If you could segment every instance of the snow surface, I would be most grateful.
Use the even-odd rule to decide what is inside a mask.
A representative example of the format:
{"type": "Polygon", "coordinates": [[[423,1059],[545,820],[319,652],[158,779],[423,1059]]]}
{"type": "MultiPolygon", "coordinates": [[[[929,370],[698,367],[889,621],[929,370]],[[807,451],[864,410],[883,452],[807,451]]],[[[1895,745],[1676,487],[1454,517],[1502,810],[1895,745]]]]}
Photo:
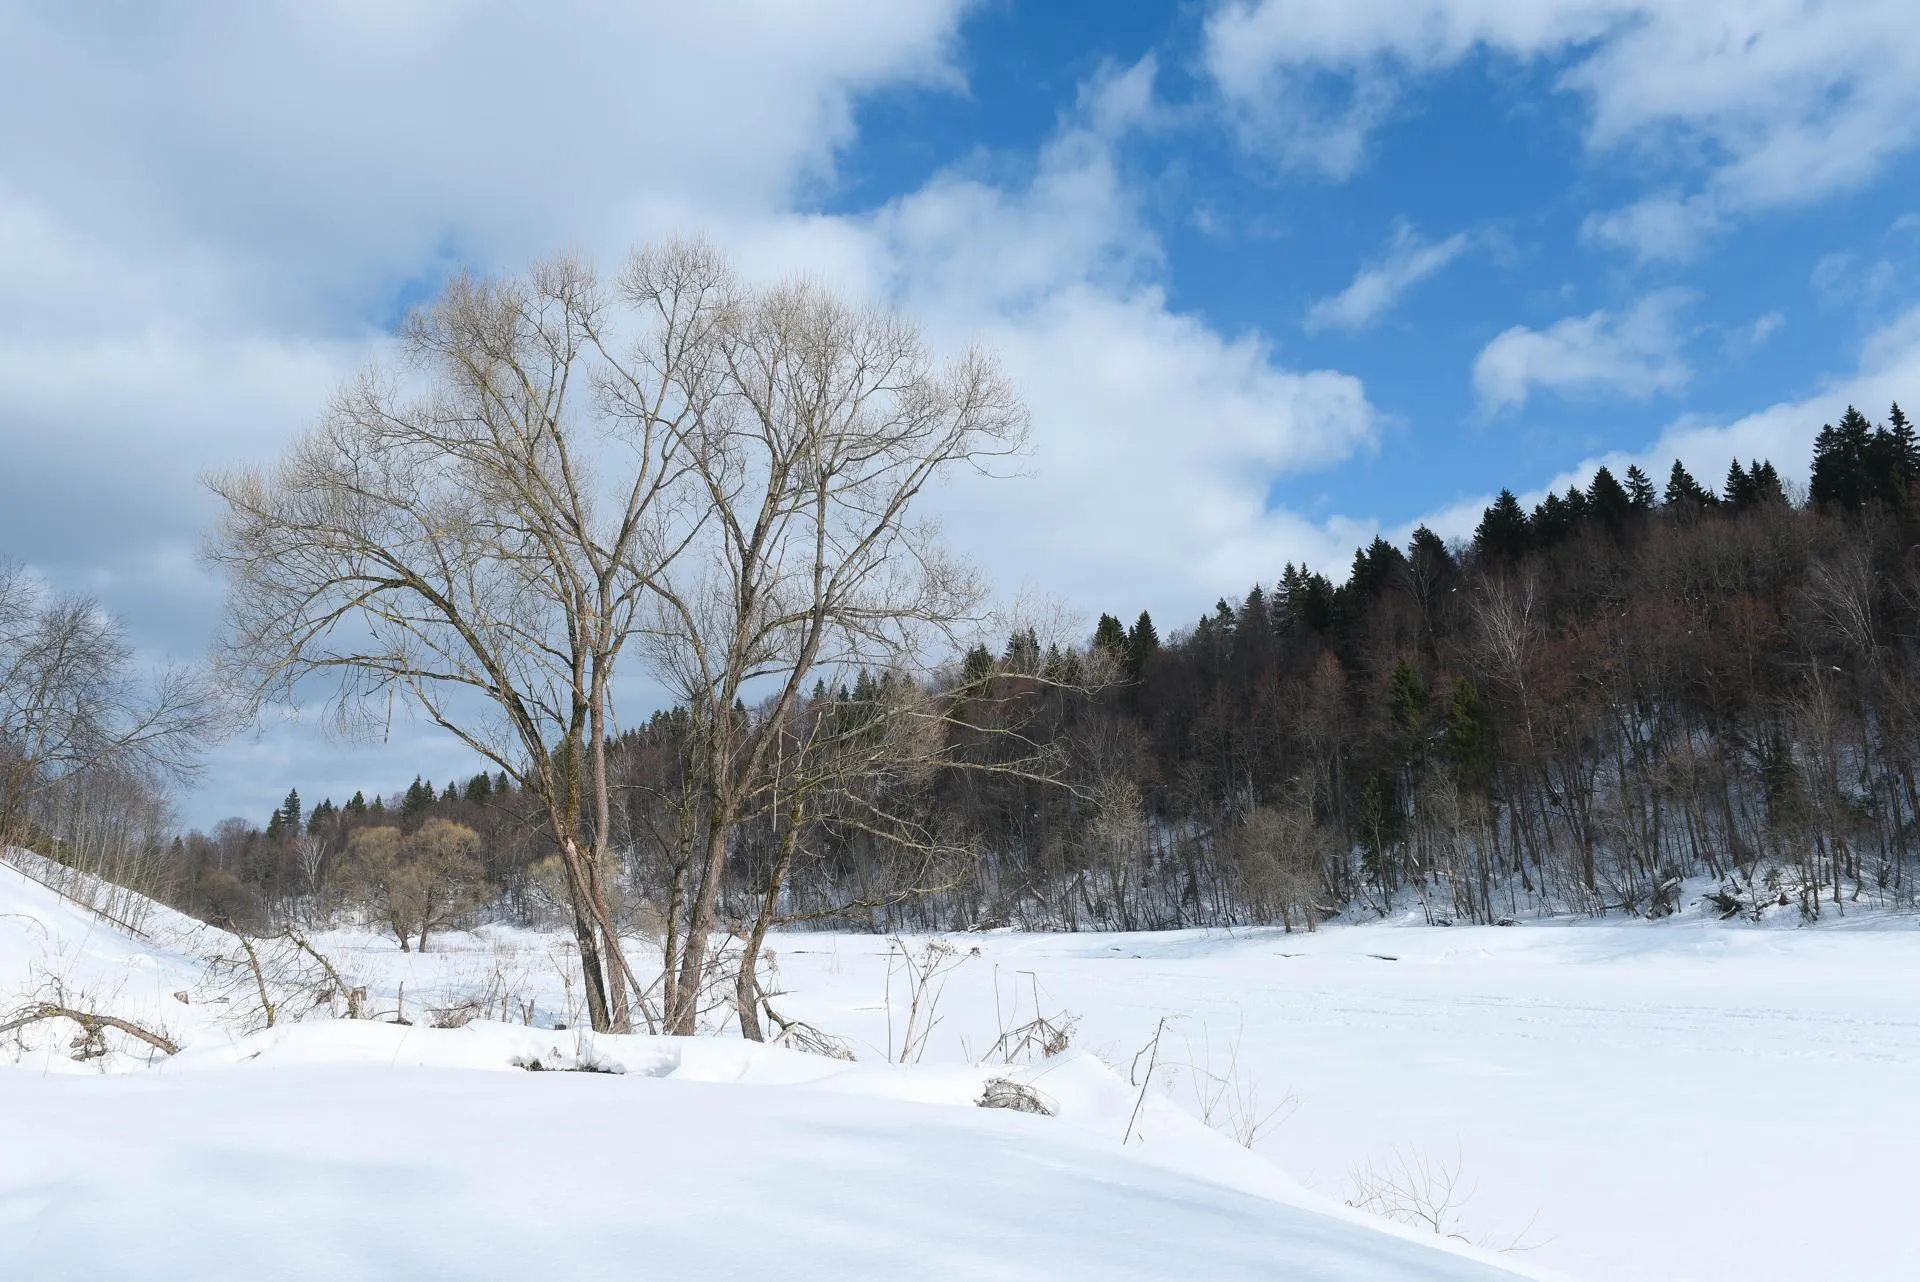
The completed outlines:
{"type": "MultiPolygon", "coordinates": [[[[0,1004],[42,994],[57,979],[70,1001],[159,1025],[185,1049],[170,1059],[136,1049],[76,1063],[64,1053],[71,1026],[22,1029],[0,1077],[0,1278],[189,1280],[634,1278],[652,1276],[949,1279],[1263,1279],[1482,1282],[1546,1275],[1389,1224],[1323,1198],[1191,1118],[1150,1084],[1144,1097],[1095,1056],[1076,1050],[1024,1066],[856,1063],[729,1040],[613,1037],[479,1020],[455,1030],[369,1021],[309,1020],[246,1033],[234,1002],[210,1001],[199,958],[224,946],[220,933],[156,912],[135,939],[8,868],[0,874],[0,1004]],[[1028,1082],[1056,1114],[1037,1116],[973,1106],[993,1075],[1028,1082]],[[537,1058],[546,1068],[592,1066],[597,1072],[524,1071],[537,1058]]],[[[395,1003],[400,980],[473,979],[473,960],[538,950],[538,941],[460,940],[468,950],[401,958],[361,935],[354,967],[385,959],[395,1003]]]]}
{"type": "Polygon", "coordinates": [[[220,933],[157,911],[138,942],[0,868],[0,1006],[26,971],[56,972],[166,1026],[188,1049],[154,1069],[140,1052],[76,1065],[50,1029],[0,1079],[0,1277],[125,1277],[116,1216],[139,1215],[203,1266],[142,1276],[422,1277],[631,1276],[695,1265],[715,1276],[1166,1278],[1571,1277],[1603,1282],[1920,1278],[1909,1223],[1920,1189],[1920,929],[1912,918],[1857,913],[1807,929],[1703,919],[1439,929],[1403,923],[1285,932],[957,936],[917,1064],[888,1066],[902,1039],[906,987],[899,951],[879,936],[776,936],[778,1009],[847,1041],[859,1064],[711,1039],[595,1038],[550,1027],[580,1022],[563,937],[498,927],[444,937],[421,956],[363,930],[314,937],[352,982],[372,985],[377,1010],[419,1023],[309,1022],[247,1035],[235,1003],[208,1002],[199,958],[220,946],[220,933]],[[1346,1209],[1355,1170],[1392,1171],[1455,1169],[1460,1197],[1442,1225],[1483,1250],[1346,1209]],[[980,1066],[990,1044],[1036,1014],[1076,1017],[1072,1053],[1011,1069],[980,1066]],[[992,1074],[1030,1081],[1059,1113],[1050,1119],[970,1107],[992,1074]],[[485,992],[513,1016],[455,1031],[422,1027],[434,1007],[485,992]],[[1166,1019],[1138,1131],[1123,1145],[1147,1059],[1133,1060],[1166,1019]],[[625,1074],[525,1073],[510,1066],[526,1060],[623,1068],[625,1074]],[[1260,1117],[1269,1119],[1251,1154],[1228,1137],[1260,1117]]]}

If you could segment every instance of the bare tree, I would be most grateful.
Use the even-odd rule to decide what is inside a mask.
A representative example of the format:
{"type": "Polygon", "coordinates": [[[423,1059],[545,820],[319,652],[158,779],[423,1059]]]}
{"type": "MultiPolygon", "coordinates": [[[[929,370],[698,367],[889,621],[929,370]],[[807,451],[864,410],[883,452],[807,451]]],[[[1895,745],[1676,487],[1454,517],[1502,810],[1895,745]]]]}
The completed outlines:
{"type": "Polygon", "coordinates": [[[690,288],[720,302],[679,399],[700,408],[686,441],[689,486],[702,510],[681,556],[654,574],[649,652],[656,670],[689,711],[700,828],[680,952],[668,975],[666,1024],[672,1033],[692,1033],[722,879],[736,828],[765,793],[786,728],[816,670],[916,670],[932,648],[951,648],[956,627],[977,617],[983,593],[975,575],[942,553],[933,525],[916,517],[916,504],[930,483],[953,470],[984,468],[1024,445],[1027,413],[989,355],[976,351],[949,365],[935,362],[913,324],[889,311],[853,307],[812,284],[746,289],[722,272],[698,281],[677,270],[675,253],[637,255],[624,281],[630,293],[669,315],[688,309],[679,299],[690,288]]]}
{"type": "Polygon", "coordinates": [[[410,937],[417,940],[417,951],[426,952],[430,932],[447,926],[481,902],[484,879],[478,858],[479,835],[469,828],[435,816],[409,834],[389,825],[356,829],[348,846],[360,891],[388,923],[403,951],[411,951],[410,937]]]}
{"type": "Polygon", "coordinates": [[[716,296],[698,285],[716,275],[707,251],[684,245],[654,259],[662,279],[695,281],[686,288],[608,293],[585,264],[562,258],[514,280],[456,279],[409,319],[402,338],[412,385],[373,369],[337,392],[325,417],[275,467],[230,469],[208,481],[227,507],[208,554],[230,579],[224,664],[260,700],[295,701],[309,679],[326,680],[338,726],[378,732],[402,700],[513,778],[537,804],[566,871],[590,1021],[596,1029],[630,1029],[629,991],[644,992],[628,965],[613,914],[605,749],[614,673],[650,577],[672,554],[683,439],[708,399],[708,360],[716,296]]]}
{"type": "MultiPolygon", "coordinates": [[[[44,837],[66,841],[66,834],[45,829],[74,827],[68,812],[87,799],[74,786],[85,779],[89,793],[112,792],[156,805],[161,787],[193,776],[199,753],[220,733],[222,707],[198,672],[184,667],[165,667],[143,680],[121,627],[89,597],[53,595],[16,563],[0,558],[0,849],[27,841],[29,828],[40,827],[44,837]]],[[[132,849],[123,842],[106,843],[122,859],[132,849]]],[[[126,869],[88,868],[105,876],[126,869]]],[[[75,850],[90,848],[75,831],[75,850]]]]}

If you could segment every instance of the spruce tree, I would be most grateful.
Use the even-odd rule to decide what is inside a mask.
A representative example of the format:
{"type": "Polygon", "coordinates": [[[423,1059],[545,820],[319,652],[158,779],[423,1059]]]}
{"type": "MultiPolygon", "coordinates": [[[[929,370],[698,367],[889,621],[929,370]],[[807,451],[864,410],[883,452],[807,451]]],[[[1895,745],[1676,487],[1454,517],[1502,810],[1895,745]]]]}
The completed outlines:
{"type": "Polygon", "coordinates": [[[1644,471],[1636,464],[1629,466],[1625,474],[1625,487],[1631,507],[1636,511],[1644,513],[1653,511],[1656,505],[1657,492],[1654,484],[1644,471]]]}
{"type": "Polygon", "coordinates": [[[1606,467],[1602,466],[1597,470],[1586,494],[1588,511],[1609,530],[1616,532],[1622,528],[1634,505],[1629,493],[1606,467]]]}
{"type": "Polygon", "coordinates": [[[1471,679],[1463,677],[1455,681],[1445,714],[1443,736],[1444,751],[1460,787],[1475,795],[1485,795],[1491,787],[1494,761],[1493,738],[1489,715],[1471,679]]]}
{"type": "Polygon", "coordinates": [[[1849,511],[1859,510],[1881,487],[1871,470],[1875,452],[1875,434],[1871,424],[1855,407],[1849,405],[1838,424],[1824,426],[1816,438],[1809,488],[1809,499],[1814,506],[1849,511]]]}
{"type": "Polygon", "coordinates": [[[1693,516],[1712,508],[1717,502],[1715,496],[1700,485],[1680,461],[1676,459],[1671,470],[1664,497],[1664,504],[1668,511],[1680,516],[1693,516]]]}
{"type": "Polygon", "coordinates": [[[1904,476],[1910,480],[1916,476],[1920,476],[1920,438],[1896,401],[1889,410],[1887,431],[1895,447],[1894,454],[1904,476]]]}
{"type": "Polygon", "coordinates": [[[1158,653],[1160,645],[1156,630],[1148,612],[1143,610],[1128,635],[1125,668],[1128,678],[1137,681],[1143,676],[1158,653]]]}
{"type": "Polygon", "coordinates": [[[1406,556],[1409,564],[1421,576],[1438,576],[1448,574],[1456,568],[1446,543],[1434,532],[1422,523],[1412,532],[1406,556]]]}
{"type": "Polygon", "coordinates": [[[968,650],[963,660],[962,669],[962,680],[969,685],[975,685],[983,681],[994,672],[996,664],[990,650],[983,644],[978,644],[968,650]]]}
{"type": "Polygon", "coordinates": [[[1493,504],[1486,509],[1474,536],[1474,548],[1477,558],[1483,562],[1513,562],[1523,556],[1530,546],[1530,531],[1527,516],[1512,491],[1504,488],[1493,504]]]}
{"type": "Polygon", "coordinates": [[[1092,646],[1117,658],[1123,657],[1127,647],[1126,628],[1114,615],[1102,613],[1092,639],[1092,646]]]}
{"type": "Polygon", "coordinates": [[[1397,660],[1390,681],[1388,695],[1389,714],[1403,759],[1410,761],[1419,758],[1424,739],[1428,707],[1428,692],[1419,672],[1404,658],[1397,660]]]}
{"type": "Polygon", "coordinates": [[[1753,504],[1756,494],[1750,474],[1742,468],[1737,457],[1731,461],[1723,492],[1723,502],[1731,510],[1736,512],[1743,511],[1753,504]]]}
{"type": "Polygon", "coordinates": [[[403,818],[410,817],[427,808],[433,803],[435,796],[431,783],[417,776],[403,796],[401,812],[403,818]]]}
{"type": "Polygon", "coordinates": [[[329,797],[313,809],[308,818],[307,831],[309,835],[316,835],[334,819],[337,813],[337,809],[329,797]]]}
{"type": "Polygon", "coordinates": [[[1751,466],[1748,473],[1756,505],[1773,504],[1786,505],[1787,499],[1783,483],[1770,461],[1761,459],[1751,466]]]}

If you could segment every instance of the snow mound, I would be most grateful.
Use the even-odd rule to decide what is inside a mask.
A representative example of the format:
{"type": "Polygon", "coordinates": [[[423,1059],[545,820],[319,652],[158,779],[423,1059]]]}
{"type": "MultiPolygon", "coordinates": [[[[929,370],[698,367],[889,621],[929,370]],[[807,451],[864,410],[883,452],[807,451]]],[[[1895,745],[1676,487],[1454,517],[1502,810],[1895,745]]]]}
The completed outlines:
{"type": "Polygon", "coordinates": [[[365,1020],[296,1020],[247,1034],[205,1000],[201,958],[232,938],[165,917],[136,938],[12,868],[0,874],[0,1003],[49,984],[167,1034],[185,1048],[172,1057],[118,1051],[79,1066],[123,1072],[56,1075],[34,1070],[72,1065],[39,1024],[0,1076],[0,1277],[60,1282],[137,1276],[155,1282],[279,1279],[617,1279],[662,1275],[812,1279],[1287,1279],[1299,1282],[1489,1282],[1529,1275],[1328,1203],[1089,1055],[1073,1051],[1027,1066],[861,1064],[736,1041],[600,1035],[482,1021],[447,1029],[365,1020]],[[978,1106],[994,1079],[1016,1083],[1046,1114],[978,1106]]]}

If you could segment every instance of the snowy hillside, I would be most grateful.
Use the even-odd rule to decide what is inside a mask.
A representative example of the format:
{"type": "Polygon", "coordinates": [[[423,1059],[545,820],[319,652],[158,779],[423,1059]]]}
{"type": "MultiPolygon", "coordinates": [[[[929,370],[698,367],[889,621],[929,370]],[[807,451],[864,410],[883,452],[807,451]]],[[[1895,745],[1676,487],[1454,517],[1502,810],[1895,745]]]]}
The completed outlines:
{"type": "MultiPolygon", "coordinates": [[[[163,1058],[114,1033],[111,1053],[75,1062],[67,1026],[39,1022],[11,1033],[0,1092],[0,1278],[65,1279],[621,1278],[673,1274],[721,1278],[1424,1279],[1476,1282],[1530,1275],[1324,1200],[1082,1051],[1000,1068],[859,1063],[717,1039],[616,1038],[482,1021],[455,1028],[314,1018],[247,1033],[232,1001],[209,997],[193,947],[218,954],[221,935],[157,913],[144,939],[130,937],[9,868],[0,868],[0,979],[27,999],[53,990],[160,1030],[184,1049],[163,1058]],[[1054,1116],[975,1106],[994,1077],[1024,1083],[1054,1116]],[[546,1068],[593,1066],[602,1072],[525,1071],[536,1059],[546,1068]]],[[[460,954],[427,955],[425,966],[460,963],[460,954]]]]}

